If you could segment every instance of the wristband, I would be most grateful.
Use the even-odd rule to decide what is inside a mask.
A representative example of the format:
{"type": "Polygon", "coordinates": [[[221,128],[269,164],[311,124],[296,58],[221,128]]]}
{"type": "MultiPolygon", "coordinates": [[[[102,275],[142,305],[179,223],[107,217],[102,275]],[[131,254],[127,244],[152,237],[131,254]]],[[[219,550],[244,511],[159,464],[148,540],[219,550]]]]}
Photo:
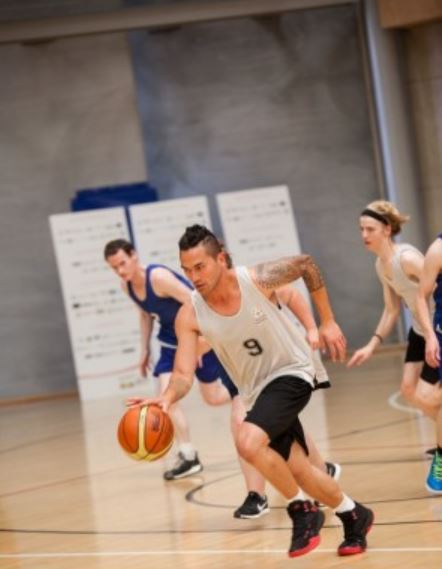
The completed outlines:
{"type": "Polygon", "coordinates": [[[372,337],[375,337],[379,339],[380,343],[383,343],[383,338],[380,334],[376,333],[372,335],[374,336],[372,337]]]}

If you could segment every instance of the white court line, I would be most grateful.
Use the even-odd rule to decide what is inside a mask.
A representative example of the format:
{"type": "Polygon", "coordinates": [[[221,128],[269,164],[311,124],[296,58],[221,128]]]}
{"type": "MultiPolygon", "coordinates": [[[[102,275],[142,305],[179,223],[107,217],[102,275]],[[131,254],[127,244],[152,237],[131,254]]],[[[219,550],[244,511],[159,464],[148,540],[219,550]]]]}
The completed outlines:
{"type": "Polygon", "coordinates": [[[391,395],[388,399],[388,404],[393,408],[400,411],[416,415],[421,417],[424,414],[420,410],[407,405],[404,405],[398,402],[398,399],[400,395],[400,390],[391,395]]]}
{"type": "MultiPolygon", "coordinates": [[[[262,554],[266,555],[271,554],[279,555],[287,553],[287,550],[264,549],[250,550],[241,549],[239,550],[184,550],[162,551],[104,551],[100,552],[52,553],[4,553],[0,554],[0,559],[43,558],[98,557],[153,556],[188,555],[202,555],[211,556],[215,555],[262,554]]],[[[419,553],[434,552],[442,552],[442,547],[408,547],[406,548],[371,548],[367,549],[367,554],[380,553],[406,553],[415,552],[419,553]]],[[[322,553],[336,553],[336,549],[321,549],[314,549],[311,553],[315,554],[322,553]]]]}

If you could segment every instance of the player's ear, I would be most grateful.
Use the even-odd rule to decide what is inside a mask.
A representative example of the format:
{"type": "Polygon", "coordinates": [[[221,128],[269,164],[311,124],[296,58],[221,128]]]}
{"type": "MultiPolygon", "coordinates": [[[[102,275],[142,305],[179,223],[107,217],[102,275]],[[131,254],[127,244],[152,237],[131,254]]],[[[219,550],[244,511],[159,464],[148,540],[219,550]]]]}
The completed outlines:
{"type": "Polygon", "coordinates": [[[227,256],[225,251],[223,250],[221,250],[218,254],[217,258],[221,263],[222,264],[227,267],[228,263],[227,262],[227,256]]]}

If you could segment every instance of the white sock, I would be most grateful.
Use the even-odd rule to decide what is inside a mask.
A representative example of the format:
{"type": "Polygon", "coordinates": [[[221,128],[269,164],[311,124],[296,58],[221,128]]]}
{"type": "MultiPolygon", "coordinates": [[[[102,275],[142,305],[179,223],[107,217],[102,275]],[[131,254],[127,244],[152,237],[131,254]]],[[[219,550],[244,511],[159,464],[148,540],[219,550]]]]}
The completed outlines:
{"type": "Polygon", "coordinates": [[[179,451],[184,455],[185,459],[190,461],[195,459],[196,455],[196,451],[194,447],[191,442],[187,442],[185,443],[181,443],[179,446],[179,451]]]}
{"type": "Polygon", "coordinates": [[[349,511],[354,509],[355,508],[355,504],[353,500],[345,494],[343,494],[343,499],[341,502],[334,510],[335,513],[341,513],[349,511]]]}
{"type": "Polygon", "coordinates": [[[294,501],[299,500],[300,500],[304,501],[306,498],[304,492],[300,489],[299,489],[297,494],[293,497],[291,499],[287,499],[287,504],[289,504],[294,501]]]}

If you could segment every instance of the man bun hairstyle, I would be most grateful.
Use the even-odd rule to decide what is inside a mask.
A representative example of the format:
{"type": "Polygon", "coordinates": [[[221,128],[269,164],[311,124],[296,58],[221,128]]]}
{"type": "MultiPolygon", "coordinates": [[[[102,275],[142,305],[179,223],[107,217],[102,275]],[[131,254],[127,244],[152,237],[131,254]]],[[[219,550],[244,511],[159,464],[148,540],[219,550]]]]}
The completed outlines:
{"type": "Polygon", "coordinates": [[[195,223],[194,225],[187,227],[183,235],[179,241],[179,251],[186,251],[200,245],[204,246],[209,255],[215,258],[219,253],[223,252],[225,255],[227,267],[231,269],[233,265],[231,256],[226,250],[223,243],[206,227],[195,223]]]}

